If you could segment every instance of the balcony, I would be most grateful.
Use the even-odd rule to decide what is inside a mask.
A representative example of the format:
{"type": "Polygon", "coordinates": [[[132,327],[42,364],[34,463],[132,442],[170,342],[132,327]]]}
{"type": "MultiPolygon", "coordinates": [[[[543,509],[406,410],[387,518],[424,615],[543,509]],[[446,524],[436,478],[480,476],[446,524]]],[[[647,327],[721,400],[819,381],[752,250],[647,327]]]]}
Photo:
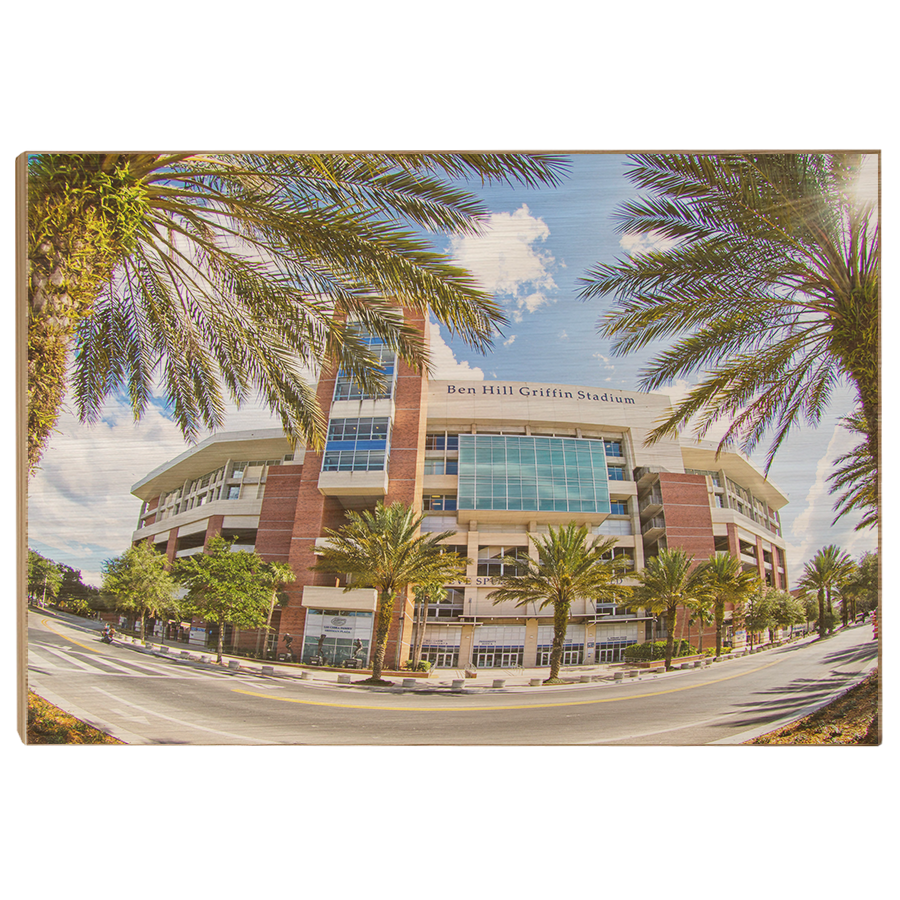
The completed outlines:
{"type": "Polygon", "coordinates": [[[364,496],[383,497],[387,494],[388,484],[388,474],[385,469],[372,471],[335,471],[321,472],[318,481],[318,489],[324,496],[343,497],[364,496]]]}
{"type": "Polygon", "coordinates": [[[662,510],[663,506],[663,501],[660,490],[656,486],[654,489],[640,500],[640,506],[639,506],[641,518],[644,519],[657,516],[662,510]]]}
{"type": "Polygon", "coordinates": [[[658,515],[643,523],[641,529],[642,535],[646,541],[653,541],[657,540],[665,534],[665,521],[664,516],[658,515]]]}

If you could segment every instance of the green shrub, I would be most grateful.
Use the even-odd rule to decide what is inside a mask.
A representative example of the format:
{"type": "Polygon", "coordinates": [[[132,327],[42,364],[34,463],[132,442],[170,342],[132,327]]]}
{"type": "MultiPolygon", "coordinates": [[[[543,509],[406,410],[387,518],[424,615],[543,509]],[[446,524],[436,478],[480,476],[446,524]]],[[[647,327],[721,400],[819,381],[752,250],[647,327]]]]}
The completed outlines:
{"type": "MultiPolygon", "coordinates": [[[[666,640],[658,641],[632,645],[624,651],[624,657],[626,661],[643,661],[664,660],[666,656],[666,640]]],[[[673,658],[695,655],[697,651],[690,643],[684,640],[673,642],[673,658]]]]}

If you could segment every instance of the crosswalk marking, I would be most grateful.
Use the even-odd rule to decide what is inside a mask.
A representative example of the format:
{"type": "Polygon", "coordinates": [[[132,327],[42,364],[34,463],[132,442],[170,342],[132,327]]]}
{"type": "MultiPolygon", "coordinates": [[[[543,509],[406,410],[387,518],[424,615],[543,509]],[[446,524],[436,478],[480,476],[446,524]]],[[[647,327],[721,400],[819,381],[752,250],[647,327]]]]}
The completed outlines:
{"type": "MultiPolygon", "coordinates": [[[[255,687],[259,685],[258,677],[245,675],[241,678],[231,671],[199,670],[190,666],[148,662],[141,658],[135,661],[118,659],[113,660],[108,656],[89,656],[85,652],[70,648],[66,653],[56,646],[35,642],[28,646],[28,663],[30,668],[41,668],[55,672],[73,671],[99,673],[115,677],[145,677],[189,680],[208,679],[227,679],[231,682],[255,687]],[[57,659],[64,661],[66,665],[61,664],[57,659]]],[[[172,663],[179,661],[173,657],[172,663]]]]}
{"type": "Polygon", "coordinates": [[[95,667],[86,664],[74,658],[71,652],[65,653],[55,648],[48,645],[41,645],[42,649],[74,665],[79,669],[86,671],[96,671],[95,667]]]}
{"type": "Polygon", "coordinates": [[[36,653],[33,649],[29,648],[28,657],[29,666],[36,664],[43,668],[54,670],[61,670],[65,668],[64,666],[60,666],[58,663],[45,658],[36,653]]]}

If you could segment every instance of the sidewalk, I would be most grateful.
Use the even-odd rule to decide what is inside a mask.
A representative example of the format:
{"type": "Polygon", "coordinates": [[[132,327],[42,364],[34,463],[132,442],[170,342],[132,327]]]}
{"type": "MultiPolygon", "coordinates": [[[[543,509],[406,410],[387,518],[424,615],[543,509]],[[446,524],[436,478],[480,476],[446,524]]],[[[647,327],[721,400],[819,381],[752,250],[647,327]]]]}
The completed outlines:
{"type": "MultiPolygon", "coordinates": [[[[667,673],[664,669],[640,669],[621,663],[571,666],[560,669],[560,677],[567,684],[543,685],[543,681],[549,677],[549,667],[469,669],[476,672],[475,677],[466,677],[466,668],[435,669],[428,676],[386,670],[382,677],[393,685],[382,687],[358,684],[369,675],[369,670],[331,670],[317,667],[258,660],[224,654],[222,666],[215,663],[215,652],[188,649],[181,645],[165,645],[165,649],[157,642],[152,642],[149,647],[143,646],[138,638],[117,637],[118,645],[133,648],[140,652],[177,660],[218,671],[227,670],[240,674],[308,682],[312,684],[371,691],[464,692],[485,692],[533,690],[537,688],[571,690],[580,686],[607,684],[611,686],[667,678],[698,669],[719,666],[728,661],[750,655],[749,649],[726,655],[715,661],[712,657],[688,663],[673,662],[673,669],[667,673]]],[[[796,646],[809,638],[803,638],[790,643],[768,646],[753,653],[762,653],[788,646],[796,646]]]]}
{"type": "MultiPolygon", "coordinates": [[[[640,669],[621,663],[570,666],[560,669],[560,677],[566,684],[543,686],[543,681],[549,677],[549,667],[468,669],[476,672],[475,678],[466,677],[466,668],[436,669],[427,676],[390,670],[383,673],[383,679],[393,683],[389,688],[358,684],[369,675],[368,670],[332,670],[316,667],[259,660],[224,654],[221,666],[215,662],[216,652],[175,643],[163,644],[156,640],[142,643],[139,637],[117,634],[114,643],[139,653],[167,658],[212,671],[230,671],[234,673],[281,680],[290,680],[357,690],[398,692],[402,691],[471,693],[549,689],[573,690],[579,687],[602,684],[613,686],[672,677],[699,668],[710,668],[751,654],[747,649],[723,656],[717,662],[711,657],[683,664],[673,659],[673,669],[667,673],[664,669],[640,669]]],[[[99,628],[47,610],[40,610],[42,614],[56,615],[68,624],[99,634],[99,628]]],[[[766,653],[782,647],[797,646],[817,637],[813,634],[793,641],[765,647],[753,653],[766,653]]]]}

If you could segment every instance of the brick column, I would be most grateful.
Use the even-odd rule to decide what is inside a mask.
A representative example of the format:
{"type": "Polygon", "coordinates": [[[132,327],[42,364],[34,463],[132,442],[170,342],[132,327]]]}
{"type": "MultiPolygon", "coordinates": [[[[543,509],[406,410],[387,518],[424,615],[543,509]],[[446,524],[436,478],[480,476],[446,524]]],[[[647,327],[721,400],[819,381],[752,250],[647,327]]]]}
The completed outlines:
{"type": "MultiPolygon", "coordinates": [[[[394,397],[394,418],[392,427],[388,476],[388,490],[384,501],[386,505],[396,502],[402,502],[418,511],[421,504],[424,449],[427,419],[427,377],[399,359],[394,397]]],[[[385,656],[386,667],[404,663],[408,658],[413,629],[414,601],[410,590],[396,600],[385,656]]],[[[424,318],[421,314],[408,310],[403,311],[407,322],[421,329],[427,346],[428,332],[424,318]]]]}

